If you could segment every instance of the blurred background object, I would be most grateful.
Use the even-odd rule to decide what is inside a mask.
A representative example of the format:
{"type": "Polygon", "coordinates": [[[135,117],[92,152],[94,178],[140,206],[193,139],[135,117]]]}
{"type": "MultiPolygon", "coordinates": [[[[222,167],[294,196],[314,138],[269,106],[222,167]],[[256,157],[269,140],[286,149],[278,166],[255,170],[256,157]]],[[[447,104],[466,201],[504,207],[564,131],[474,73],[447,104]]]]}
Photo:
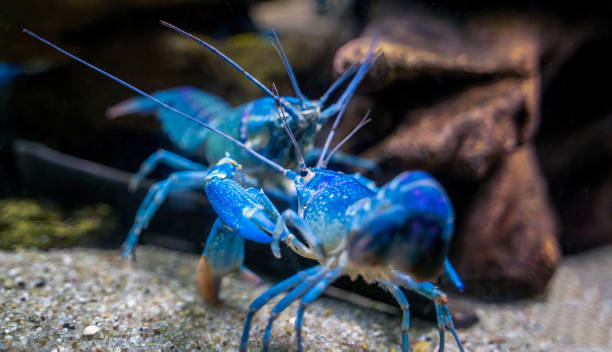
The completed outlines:
{"type": "Polygon", "coordinates": [[[89,237],[104,237],[113,229],[113,217],[110,207],[104,204],[78,209],[68,216],[64,214],[56,207],[31,199],[9,199],[0,200],[0,249],[11,249],[16,247],[29,248],[39,248],[43,249],[72,247],[79,244],[83,244],[89,237]]]}

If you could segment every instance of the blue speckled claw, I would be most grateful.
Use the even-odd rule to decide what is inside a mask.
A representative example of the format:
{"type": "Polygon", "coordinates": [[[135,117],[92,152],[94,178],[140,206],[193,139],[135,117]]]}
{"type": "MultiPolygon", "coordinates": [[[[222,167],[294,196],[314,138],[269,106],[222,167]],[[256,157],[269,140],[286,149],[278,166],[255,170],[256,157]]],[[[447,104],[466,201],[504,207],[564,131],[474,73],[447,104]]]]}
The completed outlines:
{"type": "Polygon", "coordinates": [[[205,189],[208,198],[212,206],[225,226],[232,230],[237,232],[246,239],[261,243],[269,243],[273,240],[270,234],[274,231],[275,225],[273,221],[266,213],[255,199],[237,183],[228,179],[220,179],[214,178],[208,180],[205,189]]]}
{"type": "MultiPolygon", "coordinates": [[[[241,186],[231,179],[238,165],[233,159],[226,157],[208,171],[184,171],[171,174],[168,179],[158,182],[150,189],[138,210],[134,224],[131,229],[124,245],[123,257],[126,258],[134,249],[141,233],[149,224],[152,218],[169,193],[182,190],[199,189],[203,187],[213,207],[217,212],[224,225],[246,238],[257,242],[270,243],[271,238],[268,234],[274,230],[276,218],[260,208],[261,196],[254,197],[259,191],[252,191],[246,190],[241,186]]],[[[273,204],[268,200],[266,204],[273,204]]]]}

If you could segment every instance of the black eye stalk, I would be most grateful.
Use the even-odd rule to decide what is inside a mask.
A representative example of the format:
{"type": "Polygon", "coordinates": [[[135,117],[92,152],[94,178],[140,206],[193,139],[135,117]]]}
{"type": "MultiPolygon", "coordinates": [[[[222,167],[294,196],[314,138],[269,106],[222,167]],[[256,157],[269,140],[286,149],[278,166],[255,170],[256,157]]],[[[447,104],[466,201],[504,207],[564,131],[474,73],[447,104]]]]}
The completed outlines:
{"type": "Polygon", "coordinates": [[[302,177],[306,177],[310,172],[307,168],[300,168],[299,173],[300,176],[302,177]]]}

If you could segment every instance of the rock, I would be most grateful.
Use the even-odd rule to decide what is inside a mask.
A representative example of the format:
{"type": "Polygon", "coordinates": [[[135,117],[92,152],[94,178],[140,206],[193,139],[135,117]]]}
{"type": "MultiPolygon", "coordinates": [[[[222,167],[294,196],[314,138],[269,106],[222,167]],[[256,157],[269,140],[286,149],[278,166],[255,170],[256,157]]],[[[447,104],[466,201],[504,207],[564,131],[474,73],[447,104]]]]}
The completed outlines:
{"type": "MultiPolygon", "coordinates": [[[[367,149],[352,148],[366,156],[387,164],[408,168],[420,167],[429,170],[452,168],[453,175],[478,180],[484,176],[501,155],[532,139],[540,122],[540,107],[541,85],[587,36],[588,31],[582,28],[564,27],[558,20],[542,17],[526,20],[507,14],[480,16],[467,19],[463,25],[442,16],[434,16],[420,9],[406,13],[383,16],[371,22],[361,36],[347,43],[337,51],[334,62],[335,71],[342,72],[350,65],[361,60],[370,47],[373,34],[377,34],[379,38],[376,50],[384,55],[371,71],[369,83],[379,92],[371,93],[378,117],[375,136],[365,141],[358,135],[352,145],[377,144],[367,149]],[[403,94],[393,89],[407,89],[398,82],[418,82],[430,76],[437,82],[428,92],[434,96],[420,96],[418,83],[411,87],[403,94]],[[540,60],[546,55],[548,64],[541,70],[540,60]],[[414,100],[415,95],[428,104],[414,100]],[[389,136],[380,142],[381,134],[389,136]]],[[[347,118],[354,120],[362,116],[360,112],[347,118]]]]}
{"type": "Polygon", "coordinates": [[[6,289],[11,289],[15,287],[15,284],[11,278],[5,278],[3,281],[3,287],[6,289]]]}
{"type": "Polygon", "coordinates": [[[413,352],[427,352],[431,350],[431,342],[427,341],[420,341],[416,343],[415,343],[413,348],[413,352]]]}
{"type": "Polygon", "coordinates": [[[559,262],[560,252],[557,236],[557,216],[549,201],[546,184],[541,174],[532,145],[528,144],[503,157],[498,168],[482,185],[468,211],[467,217],[460,228],[454,243],[453,252],[458,254],[456,263],[465,283],[467,292],[476,293],[482,296],[498,297],[504,295],[524,296],[540,291],[546,286],[559,262]]]}
{"type": "Polygon", "coordinates": [[[100,328],[94,325],[90,325],[86,327],[85,327],[82,333],[85,336],[91,337],[98,333],[100,330],[100,328]]]}
{"type": "MultiPolygon", "coordinates": [[[[365,102],[376,113],[374,123],[352,140],[344,149],[378,161],[385,174],[378,181],[386,181],[399,172],[408,169],[425,169],[439,177],[451,196],[457,213],[457,229],[452,249],[460,274],[467,282],[468,292],[490,296],[507,294],[523,296],[543,290],[557,266],[560,254],[556,211],[549,198],[546,182],[534,153],[534,141],[541,118],[542,93],[582,43],[594,36],[595,24],[581,25],[579,21],[569,24],[558,18],[542,16],[525,17],[507,13],[468,15],[460,20],[417,9],[397,9],[383,14],[371,21],[360,37],[347,43],[337,51],[334,62],[335,71],[342,72],[350,65],[363,59],[371,44],[373,35],[378,35],[377,51],[383,54],[367,78],[365,97],[355,99],[360,108],[347,109],[347,125],[354,126],[362,114],[365,102]]],[[[593,203],[600,207],[607,202],[593,197],[593,203]]]]}
{"type": "MultiPolygon", "coordinates": [[[[361,146],[376,143],[373,148],[347,148],[380,161],[406,168],[422,167],[429,170],[453,168],[453,174],[464,178],[481,179],[501,155],[532,139],[540,122],[540,107],[541,87],[590,32],[582,26],[566,26],[556,19],[542,16],[526,19],[510,14],[484,15],[468,18],[462,23],[418,9],[382,15],[370,23],[360,37],[348,42],[336,52],[334,63],[335,71],[342,72],[350,65],[363,59],[371,44],[372,37],[375,33],[379,39],[375,50],[383,55],[370,72],[369,84],[377,117],[372,138],[355,137],[352,145],[361,146]],[[411,86],[401,86],[402,82],[416,82],[411,86]],[[544,56],[548,65],[539,64],[544,56]],[[381,143],[380,135],[389,135],[381,143]]],[[[357,112],[358,117],[348,115],[348,119],[358,120],[363,113],[357,112]]]]}
{"type": "Polygon", "coordinates": [[[378,35],[377,50],[385,55],[377,64],[373,75],[379,85],[386,85],[397,80],[414,78],[419,75],[452,75],[489,77],[493,75],[528,77],[540,74],[540,57],[550,54],[550,71],[569,54],[584,37],[587,31],[583,28],[565,26],[558,20],[541,16],[528,19],[507,13],[471,17],[462,22],[418,9],[411,9],[407,11],[399,11],[379,17],[370,23],[359,38],[350,41],[337,51],[334,62],[335,71],[342,72],[353,63],[361,60],[369,49],[373,35],[378,35]]]}
{"type": "Polygon", "coordinates": [[[486,84],[465,90],[454,97],[443,100],[433,107],[416,110],[407,113],[403,123],[390,135],[377,144],[365,151],[362,156],[374,160],[383,168],[401,163],[402,167],[419,168],[430,170],[449,169],[457,176],[474,180],[479,180],[493,167],[500,157],[515,149],[520,142],[521,131],[525,129],[526,120],[521,121],[518,117],[525,109],[533,82],[509,78],[504,80],[486,84]]]}

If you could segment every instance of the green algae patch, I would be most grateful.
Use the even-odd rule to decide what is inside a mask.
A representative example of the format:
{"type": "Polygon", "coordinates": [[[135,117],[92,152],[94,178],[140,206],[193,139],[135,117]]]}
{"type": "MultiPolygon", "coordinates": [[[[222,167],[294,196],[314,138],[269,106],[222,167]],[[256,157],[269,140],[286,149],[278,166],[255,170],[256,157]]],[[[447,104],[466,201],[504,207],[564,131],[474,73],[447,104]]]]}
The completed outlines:
{"type": "Polygon", "coordinates": [[[71,212],[67,212],[51,204],[31,199],[13,199],[0,200],[0,249],[11,249],[17,247],[38,248],[43,249],[72,247],[87,239],[110,231],[116,223],[116,219],[109,205],[103,204],[98,204],[81,208],[71,212]]]}

